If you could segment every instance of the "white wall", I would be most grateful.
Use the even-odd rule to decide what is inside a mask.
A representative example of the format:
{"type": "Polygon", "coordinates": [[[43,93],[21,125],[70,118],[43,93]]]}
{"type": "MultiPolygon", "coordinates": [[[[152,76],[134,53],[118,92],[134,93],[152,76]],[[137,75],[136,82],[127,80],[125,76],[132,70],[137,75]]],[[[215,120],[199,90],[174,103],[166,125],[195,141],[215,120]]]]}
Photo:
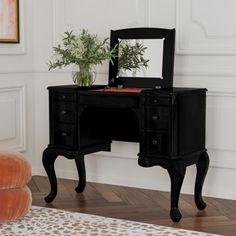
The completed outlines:
{"type": "MultiPolygon", "coordinates": [[[[66,30],[72,29],[78,31],[82,28],[86,28],[91,32],[97,33],[102,37],[108,37],[110,29],[115,29],[133,27],[164,27],[177,29],[175,70],[174,85],[179,86],[206,87],[209,91],[207,97],[207,146],[209,151],[211,163],[204,187],[204,195],[236,199],[236,190],[233,183],[236,176],[236,137],[235,133],[236,127],[236,66],[236,28],[234,24],[236,17],[232,9],[236,8],[236,1],[228,0],[227,4],[222,0],[214,0],[214,8],[211,0],[128,0],[99,0],[44,0],[38,1],[20,0],[25,3],[23,15],[24,21],[22,27],[24,31],[24,43],[16,48],[4,48],[5,55],[0,54],[0,101],[7,101],[2,105],[3,109],[8,104],[12,104],[9,98],[3,97],[5,87],[19,88],[6,94],[11,97],[10,93],[23,99],[23,105],[16,103],[19,108],[5,109],[9,117],[12,111],[17,109],[16,116],[20,123],[15,129],[13,144],[8,142],[14,132],[10,128],[15,120],[9,119],[3,125],[0,121],[0,128],[5,130],[5,137],[0,136],[0,144],[3,148],[7,146],[14,149],[18,145],[18,149],[26,154],[30,160],[35,174],[45,174],[41,162],[42,152],[48,143],[48,100],[46,87],[49,85],[68,84],[72,83],[69,69],[48,72],[46,63],[50,58],[52,51],[52,46],[59,42],[61,34],[66,30]],[[20,54],[12,54],[13,50],[20,54]]],[[[137,165],[138,144],[118,142],[114,142],[111,153],[103,152],[86,156],[87,177],[88,181],[100,182],[157,189],[168,191],[170,187],[168,173],[160,167],[142,168],[137,165]]],[[[74,162],[58,157],[56,164],[58,176],[72,178],[77,178],[74,162]]],[[[195,168],[189,166],[181,192],[193,193],[193,184],[195,180],[195,168]]],[[[108,64],[106,64],[98,68],[97,84],[107,83],[108,64]]]]}
{"type": "Polygon", "coordinates": [[[34,152],[35,154],[34,141],[35,128],[34,117],[34,84],[33,61],[33,13],[31,10],[33,7],[33,2],[29,0],[20,2],[20,44],[0,44],[0,109],[1,113],[0,118],[0,149],[11,149],[23,152],[28,158],[32,165],[34,165],[34,152]]]}

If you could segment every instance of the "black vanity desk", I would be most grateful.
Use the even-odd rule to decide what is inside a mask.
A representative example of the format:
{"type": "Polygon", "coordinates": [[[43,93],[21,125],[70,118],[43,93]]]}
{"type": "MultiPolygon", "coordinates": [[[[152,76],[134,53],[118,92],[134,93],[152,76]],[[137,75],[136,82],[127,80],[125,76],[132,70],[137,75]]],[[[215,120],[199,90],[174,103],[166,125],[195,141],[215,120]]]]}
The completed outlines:
{"type": "Polygon", "coordinates": [[[79,176],[79,183],[76,189],[77,192],[82,192],[86,184],[86,173],[84,163],[84,155],[100,151],[110,151],[112,140],[135,142],[140,143],[137,163],[143,167],[161,166],[168,171],[171,181],[171,205],[170,216],[173,221],[178,222],[181,218],[181,214],[178,208],[178,202],[181,188],[187,166],[195,164],[197,168],[194,197],[197,208],[201,210],[207,207],[202,198],[202,188],[209,164],[209,160],[205,146],[205,121],[206,99],[206,89],[184,88],[173,88],[175,29],[147,28],[131,28],[111,31],[110,42],[110,47],[114,49],[122,40],[130,42],[137,40],[142,42],[144,46],[148,42],[153,53],[160,51],[158,59],[154,58],[152,65],[146,69],[156,73],[151,76],[123,77],[119,74],[118,66],[119,54],[109,65],[109,72],[108,85],[87,87],[69,86],[61,86],[49,87],[50,142],[43,154],[43,164],[48,175],[51,186],[51,191],[45,199],[47,203],[53,201],[57,193],[57,182],[54,167],[54,163],[58,155],[71,159],[75,159],[79,176]],[[120,85],[124,88],[119,90],[120,85]],[[159,49],[155,50],[157,45],[159,49]],[[114,88],[107,88],[109,86],[114,88]]]}
{"type": "Polygon", "coordinates": [[[55,174],[54,165],[56,158],[60,155],[70,159],[75,159],[78,170],[79,178],[79,183],[76,189],[77,192],[82,192],[86,184],[86,178],[84,162],[84,155],[100,151],[110,151],[111,141],[116,140],[134,142],[139,142],[140,146],[140,150],[137,161],[140,166],[147,167],[158,165],[166,169],[170,175],[171,183],[171,206],[170,215],[173,221],[177,222],[181,219],[181,215],[178,206],[179,195],[187,166],[194,164],[197,166],[197,174],[195,186],[195,202],[199,210],[206,206],[202,199],[202,187],[208,167],[209,160],[205,147],[205,119],[206,89],[184,88],[154,89],[145,89],[141,91],[117,90],[117,92],[103,91],[104,86],[93,86],[89,88],[84,88],[73,85],[69,86],[59,86],[49,87],[50,129],[50,142],[43,154],[43,163],[51,184],[51,193],[44,199],[49,203],[56,197],[57,191],[57,182],[55,174]]]}

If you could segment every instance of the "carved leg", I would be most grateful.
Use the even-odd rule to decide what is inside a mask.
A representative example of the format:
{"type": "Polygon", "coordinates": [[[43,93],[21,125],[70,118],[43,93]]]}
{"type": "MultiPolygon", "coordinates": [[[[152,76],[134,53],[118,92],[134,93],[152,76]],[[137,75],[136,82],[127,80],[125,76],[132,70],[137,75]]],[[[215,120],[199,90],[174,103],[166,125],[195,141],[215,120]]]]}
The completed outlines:
{"type": "Polygon", "coordinates": [[[86,173],[84,161],[84,155],[78,153],[77,155],[76,153],[75,160],[78,172],[79,177],[79,181],[78,185],[75,189],[76,192],[79,193],[83,192],[84,189],[86,185],[86,173]]]}
{"type": "Polygon", "coordinates": [[[167,169],[170,176],[171,182],[171,206],[170,215],[171,219],[175,222],[179,222],[182,217],[182,216],[178,208],[178,205],[180,192],[185,174],[187,168],[182,166],[180,170],[177,165],[175,165],[171,167],[167,169]]]}
{"type": "Polygon", "coordinates": [[[49,149],[45,149],[43,153],[43,164],[49,179],[51,187],[51,190],[49,194],[44,198],[47,203],[49,203],[53,201],[57,194],[57,181],[54,166],[55,161],[58,155],[54,153],[51,153],[47,150],[49,149]]]}
{"type": "Polygon", "coordinates": [[[207,153],[208,152],[203,152],[205,153],[201,154],[200,159],[198,164],[196,164],[197,168],[197,173],[195,185],[195,192],[194,196],[196,205],[199,210],[203,210],[206,206],[206,205],[202,198],[202,189],[205,178],[208,170],[209,164],[209,157],[207,153]]]}

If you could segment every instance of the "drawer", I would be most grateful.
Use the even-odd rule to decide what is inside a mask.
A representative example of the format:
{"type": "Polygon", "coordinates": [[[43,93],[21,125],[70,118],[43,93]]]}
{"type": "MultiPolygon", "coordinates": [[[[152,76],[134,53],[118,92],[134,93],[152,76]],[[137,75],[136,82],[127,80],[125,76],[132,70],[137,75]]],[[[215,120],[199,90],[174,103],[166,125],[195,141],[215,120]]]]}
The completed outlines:
{"type": "Polygon", "coordinates": [[[151,154],[159,154],[163,155],[168,153],[169,144],[168,139],[168,133],[166,132],[152,132],[144,131],[142,136],[142,140],[140,145],[140,149],[142,153],[151,154]]]}
{"type": "Polygon", "coordinates": [[[118,94],[112,93],[114,94],[110,94],[105,92],[95,92],[97,93],[86,95],[80,95],[79,102],[81,104],[87,105],[91,105],[95,107],[101,107],[120,108],[135,108],[139,107],[139,98],[138,96],[134,96],[124,95],[122,96],[118,94]]]}
{"type": "Polygon", "coordinates": [[[171,101],[170,96],[147,96],[145,100],[145,104],[148,105],[171,105],[171,101]]]}
{"type": "Polygon", "coordinates": [[[146,107],[144,127],[146,129],[168,129],[170,121],[171,113],[171,107],[165,106],[156,106],[154,107],[146,107]]]}
{"type": "Polygon", "coordinates": [[[66,101],[64,102],[69,101],[76,101],[76,93],[69,93],[57,91],[55,91],[54,94],[53,99],[54,97],[54,101],[66,101]]]}
{"type": "Polygon", "coordinates": [[[76,103],[70,102],[54,102],[54,122],[72,123],[75,123],[76,121],[76,103]]]}
{"type": "Polygon", "coordinates": [[[54,124],[54,132],[51,137],[51,144],[55,145],[70,146],[76,146],[77,142],[76,141],[76,130],[75,132],[76,127],[75,125],[59,124],[54,124]]]}

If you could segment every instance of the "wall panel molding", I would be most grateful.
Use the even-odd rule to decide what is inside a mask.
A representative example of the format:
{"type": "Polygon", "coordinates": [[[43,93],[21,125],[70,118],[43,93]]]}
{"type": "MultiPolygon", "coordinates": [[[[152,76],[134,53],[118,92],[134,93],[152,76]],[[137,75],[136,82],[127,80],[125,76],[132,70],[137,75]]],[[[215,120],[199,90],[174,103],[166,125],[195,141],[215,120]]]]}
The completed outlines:
{"type": "Polygon", "coordinates": [[[177,41],[177,54],[191,54],[193,55],[198,54],[207,55],[211,54],[218,55],[236,55],[236,31],[235,27],[231,27],[232,23],[235,22],[236,18],[234,11],[231,9],[235,9],[236,3],[234,0],[228,0],[227,4],[222,0],[214,0],[214,7],[211,5],[213,4],[212,0],[177,0],[176,9],[177,41]]]}
{"type": "Polygon", "coordinates": [[[236,70],[233,68],[229,69],[231,68],[224,67],[226,68],[216,68],[212,69],[208,68],[201,68],[197,69],[191,68],[175,68],[175,72],[174,74],[178,76],[202,76],[207,77],[205,76],[212,77],[232,77],[234,80],[236,76],[236,70]]]}
{"type": "MultiPolygon", "coordinates": [[[[236,160],[234,159],[228,159],[224,160],[214,159],[214,156],[219,155],[222,157],[227,157],[229,152],[233,154],[235,157],[236,150],[232,150],[216,149],[208,148],[210,160],[210,167],[214,168],[231,169],[236,170],[236,160]]],[[[129,160],[137,160],[138,162],[138,158],[137,154],[132,154],[120,153],[116,152],[116,153],[111,152],[111,153],[104,152],[100,152],[95,154],[89,154],[92,156],[96,157],[111,158],[119,159],[124,160],[124,159],[129,160]]]]}
{"type": "Polygon", "coordinates": [[[23,70],[15,69],[8,70],[4,69],[0,69],[0,75],[3,74],[31,74],[36,73],[35,71],[31,70],[27,70],[21,69],[23,70]]]}
{"type": "Polygon", "coordinates": [[[26,93],[26,89],[24,85],[20,85],[18,86],[0,86],[0,102],[1,112],[0,121],[1,130],[3,131],[0,137],[0,147],[18,151],[26,151],[26,93]]]}
{"type": "MultiPolygon", "coordinates": [[[[200,69],[186,69],[182,70],[177,68],[175,71],[174,75],[176,76],[180,76],[205,77],[221,77],[223,81],[224,76],[225,77],[231,77],[234,81],[236,76],[236,71],[234,70],[230,70],[226,68],[224,69],[217,69],[213,71],[207,68],[199,70],[200,69]]],[[[51,71],[46,70],[42,69],[31,70],[31,69],[4,69],[0,69],[0,74],[50,74],[71,74],[71,69],[67,68],[68,69],[58,69],[51,71]]],[[[99,69],[98,71],[97,69],[97,74],[101,74],[109,76],[108,75],[108,70],[103,69],[99,69]]],[[[212,78],[205,78],[210,80],[212,78]]]]}
{"type": "Polygon", "coordinates": [[[208,152],[210,160],[210,166],[214,168],[218,168],[227,169],[236,170],[236,159],[235,161],[236,150],[232,149],[228,149],[210,148],[209,146],[208,151],[208,152]]]}
{"type": "Polygon", "coordinates": [[[55,45],[59,41],[59,37],[67,30],[72,30],[78,33],[81,28],[85,28],[94,33],[98,33],[100,37],[106,37],[110,35],[110,29],[116,29],[142,26],[148,24],[149,19],[148,12],[148,6],[146,2],[142,0],[122,0],[118,1],[114,0],[106,1],[108,0],[88,0],[85,2],[83,2],[83,9],[81,9],[79,1],[75,0],[65,1],[67,0],[53,0],[53,44],[55,45]],[[106,13],[101,18],[101,13],[97,10],[102,6],[106,7],[106,13]],[[93,20],[89,20],[86,18],[91,16],[86,15],[89,11],[93,17],[93,20]],[[132,15],[131,13],[125,9],[132,9],[132,15]]]}
{"type": "Polygon", "coordinates": [[[218,91],[220,90],[212,90],[207,92],[207,96],[214,97],[219,97],[217,98],[224,97],[229,97],[236,98],[236,89],[232,89],[228,91],[224,90],[218,91]]]}

